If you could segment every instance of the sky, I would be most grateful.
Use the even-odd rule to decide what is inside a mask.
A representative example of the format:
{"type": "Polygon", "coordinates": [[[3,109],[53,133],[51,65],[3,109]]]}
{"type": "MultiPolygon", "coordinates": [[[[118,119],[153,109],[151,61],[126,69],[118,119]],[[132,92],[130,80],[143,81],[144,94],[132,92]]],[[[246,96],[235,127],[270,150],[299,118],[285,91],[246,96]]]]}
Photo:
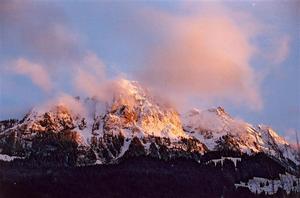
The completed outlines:
{"type": "Polygon", "coordinates": [[[116,78],[125,78],[138,81],[173,102],[181,112],[193,107],[204,108],[222,106],[233,116],[255,124],[268,124],[291,142],[295,142],[295,131],[300,131],[300,26],[299,21],[300,5],[298,1],[138,1],[10,1],[3,0],[0,9],[0,119],[20,118],[35,105],[43,103],[60,94],[89,96],[96,95],[104,100],[109,89],[108,82],[116,78]]]}

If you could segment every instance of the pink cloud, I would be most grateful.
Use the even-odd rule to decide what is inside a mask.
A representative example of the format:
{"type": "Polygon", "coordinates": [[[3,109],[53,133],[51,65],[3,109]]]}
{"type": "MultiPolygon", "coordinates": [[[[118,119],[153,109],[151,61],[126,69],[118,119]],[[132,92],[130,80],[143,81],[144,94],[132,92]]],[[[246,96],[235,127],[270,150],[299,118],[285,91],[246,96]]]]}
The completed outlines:
{"type": "Polygon", "coordinates": [[[74,76],[74,87],[79,91],[85,94],[89,97],[96,96],[94,95],[98,95],[101,93],[100,91],[103,84],[106,79],[106,72],[104,63],[93,53],[88,53],[75,67],[76,72],[74,76]]]}
{"type": "MultiPolygon", "coordinates": [[[[255,37],[256,31],[255,21],[251,21],[249,26],[244,24],[240,25],[234,18],[237,14],[233,15],[232,13],[218,9],[218,12],[199,12],[185,16],[175,15],[161,11],[152,11],[145,15],[150,24],[155,23],[157,27],[162,27],[163,29],[161,42],[156,46],[150,49],[145,57],[145,68],[140,74],[140,79],[151,87],[164,93],[169,92],[173,98],[184,98],[192,96],[205,101],[228,101],[240,105],[246,105],[253,109],[258,109],[262,108],[262,99],[260,93],[260,86],[258,76],[250,63],[251,58],[256,50],[256,46],[251,43],[251,39],[255,37]]],[[[247,15],[241,15],[242,18],[247,15]]]]}
{"type": "Polygon", "coordinates": [[[88,52],[79,63],[74,66],[75,72],[73,78],[73,85],[75,90],[81,95],[88,97],[95,97],[99,100],[107,102],[111,101],[114,94],[121,91],[118,81],[118,75],[113,79],[108,78],[106,70],[106,66],[102,60],[95,54],[91,52],[88,52]]]}
{"type": "Polygon", "coordinates": [[[53,86],[47,71],[46,70],[44,66],[36,63],[34,63],[22,58],[12,62],[10,69],[12,71],[16,73],[17,74],[24,75],[30,78],[34,84],[38,86],[44,90],[44,91],[48,92],[52,90],[53,86]]]}
{"type": "Polygon", "coordinates": [[[120,74],[111,78],[108,77],[106,69],[106,65],[104,63],[95,53],[89,52],[83,58],[75,67],[75,72],[73,78],[73,85],[75,89],[81,96],[90,97],[96,98],[96,99],[101,101],[110,103],[115,95],[120,95],[127,96],[130,89],[131,89],[127,83],[128,82],[122,78],[124,77],[120,74]]]}
{"type": "Polygon", "coordinates": [[[83,104],[79,102],[76,98],[65,93],[59,93],[56,97],[52,98],[45,102],[37,106],[36,109],[37,110],[41,112],[45,112],[50,110],[54,107],[59,106],[63,106],[67,108],[69,110],[76,115],[78,115],[85,116],[87,113],[86,109],[83,104]]]}

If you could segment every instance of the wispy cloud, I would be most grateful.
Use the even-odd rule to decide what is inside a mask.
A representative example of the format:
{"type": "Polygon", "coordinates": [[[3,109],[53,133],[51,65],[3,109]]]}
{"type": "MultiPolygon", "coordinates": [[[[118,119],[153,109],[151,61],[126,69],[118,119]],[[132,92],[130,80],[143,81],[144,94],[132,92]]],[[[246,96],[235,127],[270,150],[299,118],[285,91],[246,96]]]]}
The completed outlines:
{"type": "Polygon", "coordinates": [[[105,65],[96,55],[96,54],[90,52],[84,57],[82,61],[77,64],[76,71],[74,77],[74,85],[75,89],[88,96],[89,97],[95,96],[99,95],[104,94],[102,88],[100,88],[104,85],[104,81],[107,80],[106,74],[105,65]]]}
{"type": "Polygon", "coordinates": [[[10,70],[11,71],[17,74],[24,75],[30,78],[34,84],[38,86],[43,90],[47,92],[51,91],[53,87],[53,85],[51,81],[47,71],[46,71],[44,66],[36,63],[31,62],[23,58],[21,58],[17,60],[12,62],[9,68],[10,70]]]}

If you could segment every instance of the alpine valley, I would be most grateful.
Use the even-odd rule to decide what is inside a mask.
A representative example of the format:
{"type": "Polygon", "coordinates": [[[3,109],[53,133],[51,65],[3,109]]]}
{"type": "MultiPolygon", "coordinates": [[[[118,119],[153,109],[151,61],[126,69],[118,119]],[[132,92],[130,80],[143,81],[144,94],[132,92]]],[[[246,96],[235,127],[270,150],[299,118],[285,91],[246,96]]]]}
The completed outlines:
{"type": "Polygon", "coordinates": [[[117,82],[120,91],[113,95],[112,99],[107,102],[103,102],[96,97],[90,98],[70,97],[34,108],[21,120],[13,119],[0,121],[0,197],[186,197],[300,197],[300,160],[299,151],[276,133],[272,128],[263,125],[255,126],[243,121],[232,117],[221,107],[213,108],[205,110],[193,109],[181,115],[174,107],[161,102],[154,97],[137,82],[122,79],[117,82]]]}

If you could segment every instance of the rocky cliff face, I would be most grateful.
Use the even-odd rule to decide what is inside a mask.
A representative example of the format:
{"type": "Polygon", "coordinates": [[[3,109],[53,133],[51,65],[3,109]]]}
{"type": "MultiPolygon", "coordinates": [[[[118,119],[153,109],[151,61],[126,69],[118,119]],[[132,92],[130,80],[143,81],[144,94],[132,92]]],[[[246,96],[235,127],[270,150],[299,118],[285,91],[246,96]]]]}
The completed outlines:
{"type": "MultiPolygon", "coordinates": [[[[181,115],[173,108],[158,101],[154,98],[136,82],[121,80],[118,85],[121,91],[114,95],[111,101],[105,103],[93,98],[84,99],[72,98],[72,105],[62,102],[35,108],[20,121],[14,120],[0,121],[0,155],[16,156],[34,164],[47,165],[80,166],[85,165],[117,163],[122,160],[134,157],[143,156],[164,160],[170,160],[182,158],[193,160],[201,164],[222,163],[227,160],[233,161],[235,165],[247,157],[262,154],[291,174],[296,174],[299,168],[299,155],[287,142],[267,126],[254,126],[241,120],[234,119],[221,107],[205,110],[193,109],[185,114],[181,115]]],[[[281,169],[276,174],[282,173],[281,169]]]]}

